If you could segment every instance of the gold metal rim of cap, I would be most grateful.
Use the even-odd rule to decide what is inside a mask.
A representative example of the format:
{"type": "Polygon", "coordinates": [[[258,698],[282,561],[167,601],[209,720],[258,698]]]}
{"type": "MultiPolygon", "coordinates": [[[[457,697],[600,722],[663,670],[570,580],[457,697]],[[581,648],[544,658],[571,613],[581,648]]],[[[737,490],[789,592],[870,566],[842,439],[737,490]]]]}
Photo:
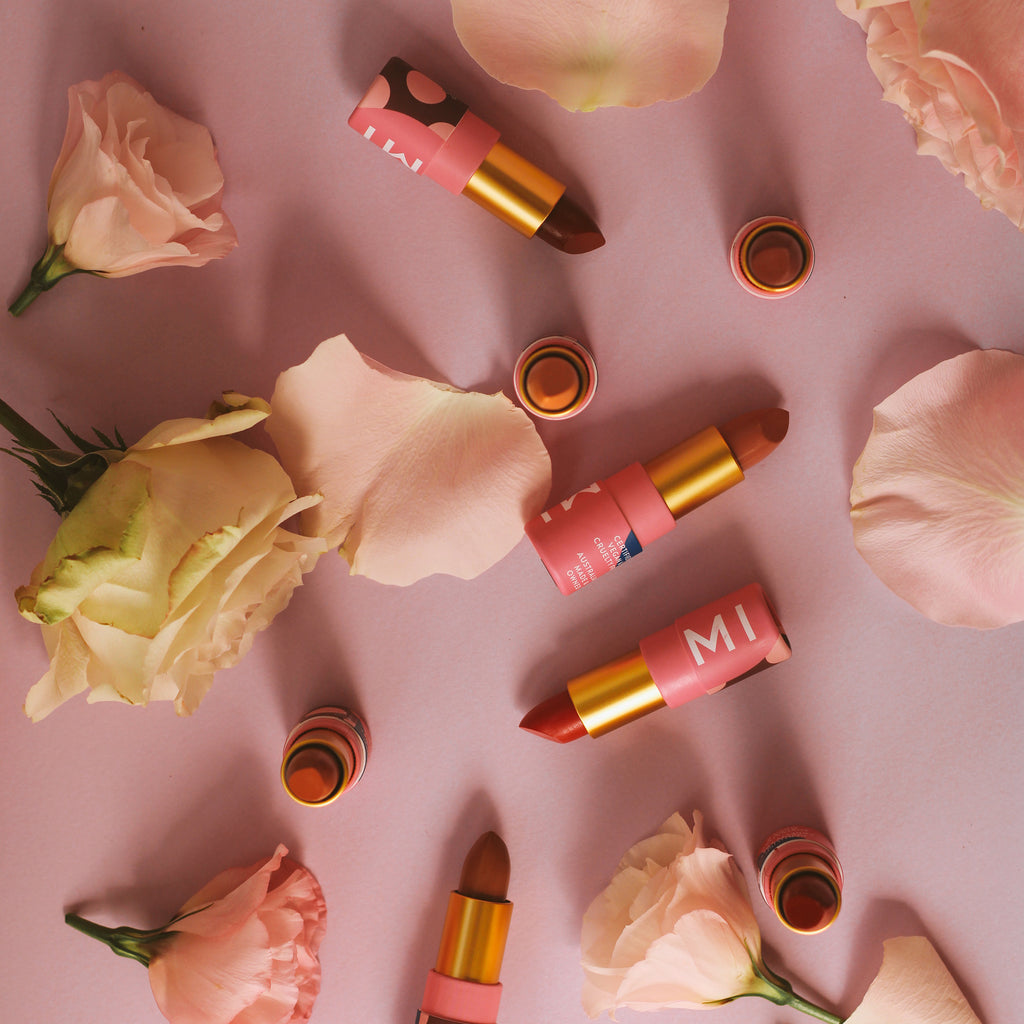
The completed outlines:
{"type": "Polygon", "coordinates": [[[802,285],[809,276],[812,268],[812,252],[809,237],[795,224],[782,220],[771,220],[760,225],[748,233],[741,243],[738,255],[738,263],[745,278],[756,288],[763,291],[781,294],[794,290],[802,285]],[[801,270],[792,280],[781,285],[770,285],[756,276],[750,267],[749,260],[749,251],[754,242],[767,233],[773,231],[787,234],[798,243],[803,259],[801,270]]]}
{"type": "Polygon", "coordinates": [[[289,750],[287,755],[282,762],[280,775],[283,787],[290,797],[298,803],[304,806],[315,807],[322,807],[335,801],[345,790],[349,781],[349,773],[344,758],[336,751],[319,739],[312,739],[304,740],[300,738],[289,750]],[[296,755],[304,749],[316,748],[330,754],[338,764],[339,774],[339,779],[333,791],[324,799],[316,801],[308,801],[297,795],[289,786],[287,772],[289,766],[296,755]]]}
{"type": "Polygon", "coordinates": [[[827,871],[804,865],[800,865],[793,868],[777,880],[773,879],[773,907],[779,919],[787,929],[798,934],[817,934],[828,928],[838,917],[842,903],[842,893],[834,878],[827,871]],[[835,898],[835,906],[831,915],[819,925],[810,929],[796,927],[787,920],[782,910],[781,904],[782,896],[788,884],[797,878],[806,875],[812,875],[826,884],[835,898]]]}

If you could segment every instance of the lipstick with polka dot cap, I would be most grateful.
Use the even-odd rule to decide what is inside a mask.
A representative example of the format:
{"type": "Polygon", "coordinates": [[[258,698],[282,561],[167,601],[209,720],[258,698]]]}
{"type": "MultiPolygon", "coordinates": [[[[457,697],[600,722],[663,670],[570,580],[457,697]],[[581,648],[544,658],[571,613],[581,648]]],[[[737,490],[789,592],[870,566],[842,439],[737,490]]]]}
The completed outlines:
{"type": "Polygon", "coordinates": [[[387,62],[349,118],[348,125],[414,172],[430,178],[455,194],[463,194],[529,238],[535,236],[566,253],[584,253],[600,247],[606,241],[591,217],[565,194],[565,186],[499,141],[501,135],[440,86],[396,56],[387,62]]]}

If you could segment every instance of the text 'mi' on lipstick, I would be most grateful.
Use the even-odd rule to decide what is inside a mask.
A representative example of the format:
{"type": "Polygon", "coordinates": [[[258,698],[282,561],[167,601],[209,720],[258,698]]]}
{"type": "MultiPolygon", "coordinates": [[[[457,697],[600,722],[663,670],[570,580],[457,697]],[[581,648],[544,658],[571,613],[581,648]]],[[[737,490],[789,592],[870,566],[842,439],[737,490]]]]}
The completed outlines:
{"type": "Polygon", "coordinates": [[[565,186],[502,143],[499,132],[468,110],[465,104],[448,94],[443,88],[396,56],[387,62],[347,121],[351,127],[416,173],[433,179],[451,192],[464,195],[528,237],[536,235],[564,253],[584,253],[602,246],[605,240],[596,224],[565,192],[565,186]]]}
{"type": "Polygon", "coordinates": [[[771,603],[760,584],[751,584],[678,619],[673,624],[642,640],[636,650],[571,680],[564,691],[534,707],[522,720],[519,727],[556,742],[566,743],[586,735],[598,737],[660,708],[678,706],[702,695],[713,693],[742,678],[790,658],[791,648],[771,603]]]}
{"type": "Polygon", "coordinates": [[[745,472],[768,456],[781,443],[788,429],[789,415],[784,409],[761,409],[736,418],[720,427],[709,427],[646,463],[634,463],[607,479],[591,485],[527,523],[525,531],[561,592],[569,595],[641,552],[648,544],[671,530],[680,517],[743,480],[745,472]]]}
{"type": "Polygon", "coordinates": [[[496,1024],[502,988],[499,978],[513,905],[507,898],[510,869],[508,849],[502,839],[494,832],[486,832],[478,839],[465,858],[458,888],[450,893],[435,969],[429,972],[417,1024],[496,1024]]]}

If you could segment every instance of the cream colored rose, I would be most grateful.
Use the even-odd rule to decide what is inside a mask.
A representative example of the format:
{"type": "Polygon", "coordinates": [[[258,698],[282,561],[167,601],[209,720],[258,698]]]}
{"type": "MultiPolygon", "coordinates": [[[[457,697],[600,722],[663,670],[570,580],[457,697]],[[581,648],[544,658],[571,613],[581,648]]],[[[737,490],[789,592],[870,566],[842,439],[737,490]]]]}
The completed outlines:
{"type": "Polygon", "coordinates": [[[280,526],[287,518],[318,501],[318,497],[297,499],[288,476],[273,457],[225,435],[245,429],[269,415],[267,402],[226,394],[229,410],[211,419],[183,419],[161,423],[105,471],[63,521],[42,562],[16,594],[21,615],[41,624],[52,665],[29,692],[24,709],[36,721],[75,694],[89,689],[89,700],[119,700],[138,705],[153,700],[173,700],[178,714],[191,714],[209,688],[216,670],[236,663],[251,646],[255,633],[269,625],[325,548],[323,541],[294,534],[280,526]]]}
{"type": "Polygon", "coordinates": [[[582,997],[584,1009],[591,1018],[621,1008],[652,1010],[664,1008],[704,1009],[746,994],[762,994],[764,986],[755,968],[761,961],[761,939],[742,875],[730,854],[705,843],[702,816],[696,811],[692,830],[678,813],[663,824],[659,833],[636,844],[624,855],[608,888],[595,899],[584,915],[581,942],[585,979],[582,997]]]}

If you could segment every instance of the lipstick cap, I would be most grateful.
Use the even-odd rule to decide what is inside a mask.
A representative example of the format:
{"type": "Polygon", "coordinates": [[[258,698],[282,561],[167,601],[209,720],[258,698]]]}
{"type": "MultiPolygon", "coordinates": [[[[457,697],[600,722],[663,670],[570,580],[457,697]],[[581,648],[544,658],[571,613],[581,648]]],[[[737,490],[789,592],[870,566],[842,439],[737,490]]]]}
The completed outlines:
{"type": "Polygon", "coordinates": [[[577,339],[561,336],[551,336],[535,341],[522,352],[515,365],[513,381],[516,395],[527,410],[535,416],[546,419],[567,419],[577,415],[587,407],[595,394],[597,383],[597,367],[592,355],[577,339]]]}
{"type": "Polygon", "coordinates": [[[778,299],[792,294],[802,287],[811,274],[814,262],[814,252],[810,237],[800,225],[787,218],[771,216],[758,218],[744,225],[736,235],[730,250],[730,266],[734,277],[745,290],[761,298],[778,299]]]}
{"type": "Polygon", "coordinates": [[[804,826],[793,826],[776,831],[765,840],[756,858],[759,888],[764,899],[788,929],[801,934],[815,934],[828,928],[839,915],[843,882],[843,872],[832,843],[825,835],[815,829],[804,826]]]}
{"type": "Polygon", "coordinates": [[[370,751],[370,735],[364,721],[351,710],[332,706],[323,706],[310,711],[290,732],[285,742],[281,768],[282,783],[289,796],[297,802],[306,806],[323,806],[333,802],[345,791],[354,787],[363,776],[370,751]]]}

